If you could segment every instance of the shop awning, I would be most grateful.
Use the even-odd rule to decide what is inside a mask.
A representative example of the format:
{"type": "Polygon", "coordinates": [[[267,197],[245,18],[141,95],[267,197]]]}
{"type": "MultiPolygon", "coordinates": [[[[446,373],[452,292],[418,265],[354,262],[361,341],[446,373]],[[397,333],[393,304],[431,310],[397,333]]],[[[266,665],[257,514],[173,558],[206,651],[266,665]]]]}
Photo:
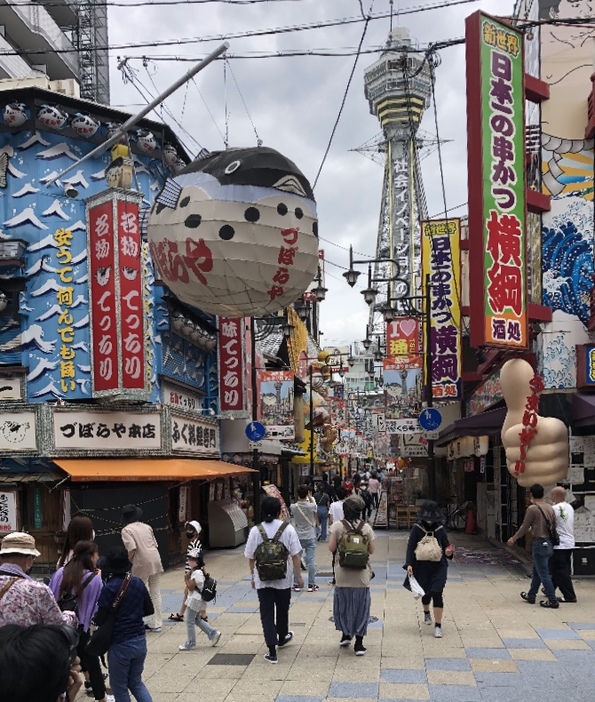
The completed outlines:
{"type": "Polygon", "coordinates": [[[595,426],[595,396],[584,393],[575,393],[572,398],[572,419],[574,428],[583,428],[595,426]]]}
{"type": "Polygon", "coordinates": [[[0,471],[0,484],[41,483],[47,483],[56,482],[64,478],[64,475],[56,470],[57,471],[25,472],[8,472],[0,471]]]}
{"type": "Polygon", "coordinates": [[[453,440],[462,436],[470,436],[497,435],[501,430],[508,410],[504,407],[457,420],[441,432],[435,446],[445,446],[453,440]]]}
{"type": "Polygon", "coordinates": [[[249,468],[222,461],[210,459],[156,458],[114,458],[83,459],[79,458],[54,458],[54,462],[70,475],[73,481],[132,481],[136,480],[149,481],[181,481],[199,479],[208,480],[238,474],[243,474],[257,472],[249,468]]]}

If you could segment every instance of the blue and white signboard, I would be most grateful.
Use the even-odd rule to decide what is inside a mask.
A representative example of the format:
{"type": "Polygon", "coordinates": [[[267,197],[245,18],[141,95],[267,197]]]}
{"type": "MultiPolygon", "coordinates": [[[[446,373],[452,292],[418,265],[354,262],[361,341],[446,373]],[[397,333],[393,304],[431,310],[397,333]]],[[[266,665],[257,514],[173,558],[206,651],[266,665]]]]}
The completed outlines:
{"type": "Polygon", "coordinates": [[[266,433],[265,426],[261,423],[256,421],[252,421],[246,426],[245,433],[249,441],[256,442],[261,441],[264,437],[266,433]]]}
{"type": "Polygon", "coordinates": [[[442,416],[439,410],[432,407],[430,407],[423,410],[420,414],[419,419],[419,423],[425,431],[434,431],[438,429],[442,423],[442,416]]]}

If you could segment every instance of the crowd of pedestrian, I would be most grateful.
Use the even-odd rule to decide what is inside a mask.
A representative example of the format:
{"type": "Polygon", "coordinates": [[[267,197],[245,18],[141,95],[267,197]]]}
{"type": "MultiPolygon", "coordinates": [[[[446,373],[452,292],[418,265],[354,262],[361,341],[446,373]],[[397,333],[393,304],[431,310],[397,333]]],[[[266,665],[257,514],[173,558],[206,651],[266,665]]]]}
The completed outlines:
{"type": "MultiPolygon", "coordinates": [[[[151,702],[152,697],[142,679],[147,650],[146,634],[161,630],[160,576],[163,570],[155,534],[137,505],[126,505],[122,512],[122,545],[101,559],[90,517],[80,514],[71,518],[58,564],[47,585],[31,578],[30,572],[39,554],[33,536],[18,531],[4,536],[0,546],[0,664],[2,692],[9,690],[12,702],[43,700],[73,699],[84,684],[87,693],[99,702],[129,702],[131,693],[138,702],[151,702]],[[43,683],[44,698],[34,692],[43,683]],[[108,639],[100,635],[109,629],[108,639]],[[108,694],[107,675],[112,694],[108,694]]],[[[251,529],[243,552],[249,563],[252,588],[256,589],[268,663],[277,664],[279,653],[295,636],[288,626],[292,591],[299,592],[304,588],[302,569],[307,571],[307,592],[317,592],[316,541],[327,542],[333,565],[333,619],[341,648],[352,646],[356,656],[366,655],[364,641],[370,619],[372,564],[376,536],[368,520],[378,504],[380,482],[377,475],[352,475],[343,480],[321,480],[313,490],[306,484],[297,487],[297,499],[290,507],[291,521],[281,520],[281,500],[266,495],[261,504],[262,522],[251,529]]],[[[571,559],[574,546],[574,511],[562,486],[553,488],[547,503],[543,486],[536,484],[530,487],[531,501],[520,528],[507,542],[510,547],[530,532],[532,537],[533,574],[529,589],[519,594],[529,604],[535,604],[540,588],[546,597],[539,605],[552,609],[577,600],[571,577],[571,559]]],[[[434,637],[441,638],[448,564],[454,552],[446,531],[444,514],[436,502],[425,501],[409,534],[405,560],[405,586],[421,598],[423,622],[434,627],[434,637]]],[[[207,580],[199,522],[186,522],[187,549],[184,573],[184,597],[179,611],[169,615],[172,621],[186,621],[186,641],[178,647],[182,652],[196,649],[196,627],[205,633],[212,647],[218,644],[222,634],[207,621],[207,580]]]]}

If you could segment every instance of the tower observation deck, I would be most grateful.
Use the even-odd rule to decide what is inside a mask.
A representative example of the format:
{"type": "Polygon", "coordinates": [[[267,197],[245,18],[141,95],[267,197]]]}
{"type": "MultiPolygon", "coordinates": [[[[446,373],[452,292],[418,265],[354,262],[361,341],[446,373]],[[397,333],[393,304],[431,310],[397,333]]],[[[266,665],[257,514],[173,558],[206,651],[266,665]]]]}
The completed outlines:
{"type": "Polygon", "coordinates": [[[397,27],[391,31],[381,57],[364,72],[365,96],[369,102],[370,112],[379,119],[383,135],[379,149],[386,154],[375,259],[392,259],[398,263],[399,270],[390,262],[375,263],[374,271],[375,287],[379,289],[375,304],[370,307],[370,326],[376,331],[382,331],[380,316],[375,314],[392,299],[420,293],[421,246],[419,220],[427,216],[426,203],[419,161],[420,142],[417,136],[418,129],[432,92],[432,75],[428,57],[422,53],[406,27],[397,27]],[[401,282],[395,283],[386,282],[396,276],[401,282]]]}

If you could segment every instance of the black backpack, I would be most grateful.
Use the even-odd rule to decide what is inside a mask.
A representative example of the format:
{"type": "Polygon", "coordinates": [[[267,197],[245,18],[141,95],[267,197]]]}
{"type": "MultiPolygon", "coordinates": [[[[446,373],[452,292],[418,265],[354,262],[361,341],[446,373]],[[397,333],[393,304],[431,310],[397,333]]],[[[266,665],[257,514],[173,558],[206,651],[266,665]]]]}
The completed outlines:
{"type": "Polygon", "coordinates": [[[210,602],[216,599],[216,594],[217,582],[209,573],[205,573],[204,578],[205,576],[204,584],[201,592],[201,596],[202,600],[206,602],[210,602]]]}
{"type": "MultiPolygon", "coordinates": [[[[56,601],[61,611],[68,611],[77,612],[78,604],[78,594],[65,591],[61,593],[60,598],[56,601]]],[[[91,573],[85,581],[83,581],[81,594],[95,576],[95,573],[91,573]]]]}

